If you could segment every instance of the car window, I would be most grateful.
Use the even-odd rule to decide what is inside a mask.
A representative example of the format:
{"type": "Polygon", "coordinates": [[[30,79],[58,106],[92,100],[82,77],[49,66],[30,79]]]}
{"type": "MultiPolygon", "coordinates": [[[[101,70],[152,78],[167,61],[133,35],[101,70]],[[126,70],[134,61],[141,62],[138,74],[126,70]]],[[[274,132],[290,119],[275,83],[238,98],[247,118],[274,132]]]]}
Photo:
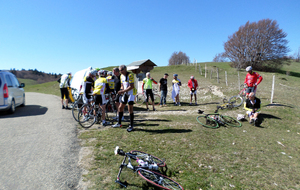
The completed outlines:
{"type": "Polygon", "coordinates": [[[7,87],[13,87],[13,84],[10,77],[8,76],[10,75],[5,75],[6,80],[7,84],[7,87]]]}
{"type": "Polygon", "coordinates": [[[20,86],[18,81],[16,77],[14,76],[10,76],[12,79],[13,84],[15,87],[19,87],[20,86]]]}

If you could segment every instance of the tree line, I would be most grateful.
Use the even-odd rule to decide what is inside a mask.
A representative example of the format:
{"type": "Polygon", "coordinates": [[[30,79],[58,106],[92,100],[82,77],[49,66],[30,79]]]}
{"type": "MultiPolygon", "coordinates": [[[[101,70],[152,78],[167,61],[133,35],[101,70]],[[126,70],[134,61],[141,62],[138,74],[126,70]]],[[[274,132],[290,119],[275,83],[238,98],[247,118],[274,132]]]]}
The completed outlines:
{"type": "Polygon", "coordinates": [[[25,69],[20,70],[16,70],[15,68],[11,69],[10,68],[10,72],[14,74],[17,78],[27,79],[31,79],[37,81],[38,83],[42,83],[54,81],[58,81],[56,80],[61,77],[61,74],[51,73],[47,73],[40,71],[39,71],[36,69],[32,70],[34,69],[25,70],[25,69]]]}
{"type": "MultiPolygon", "coordinates": [[[[288,46],[287,33],[280,29],[278,24],[276,20],[267,19],[263,19],[256,22],[246,22],[246,24],[239,27],[238,31],[228,37],[228,40],[224,44],[224,52],[218,53],[215,56],[212,61],[215,62],[231,62],[231,66],[238,69],[246,68],[248,66],[252,66],[255,70],[266,71],[272,71],[281,68],[284,64],[288,64],[292,60],[299,62],[300,60],[300,47],[297,54],[296,52],[293,56],[288,56],[287,53],[291,51],[288,46]]],[[[185,64],[190,63],[189,57],[184,53],[180,51],[181,52],[174,52],[171,56],[169,60],[169,65],[174,65],[185,64]]]]}

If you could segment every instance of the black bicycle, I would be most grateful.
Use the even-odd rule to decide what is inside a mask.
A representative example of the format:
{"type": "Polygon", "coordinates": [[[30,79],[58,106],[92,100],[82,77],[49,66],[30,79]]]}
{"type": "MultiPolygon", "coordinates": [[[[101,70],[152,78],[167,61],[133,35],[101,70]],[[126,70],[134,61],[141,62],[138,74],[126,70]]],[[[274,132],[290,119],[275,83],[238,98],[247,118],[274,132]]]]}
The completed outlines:
{"type": "MultiPolygon", "coordinates": [[[[241,122],[236,119],[232,117],[223,115],[218,113],[218,110],[223,108],[221,106],[217,106],[217,108],[214,113],[203,115],[198,116],[197,119],[198,122],[205,127],[210,128],[217,128],[221,126],[219,125],[228,125],[234,127],[240,127],[242,126],[241,122]]],[[[198,109],[198,113],[201,114],[205,111],[199,110],[198,109]]]]}
{"type": "Polygon", "coordinates": [[[178,183],[171,179],[166,176],[162,175],[158,170],[160,167],[164,167],[166,166],[165,162],[161,159],[147,153],[135,150],[125,153],[121,148],[120,150],[118,146],[115,149],[115,155],[119,155],[124,156],[124,158],[120,167],[116,182],[117,183],[126,188],[127,187],[127,183],[125,182],[121,182],[120,177],[123,168],[126,167],[138,173],[140,177],[144,179],[148,182],[160,188],[168,190],[183,190],[183,187],[178,183]],[[137,166],[133,166],[131,162],[131,160],[135,160],[138,164],[137,166]],[[127,158],[129,163],[125,163],[127,158]]]}

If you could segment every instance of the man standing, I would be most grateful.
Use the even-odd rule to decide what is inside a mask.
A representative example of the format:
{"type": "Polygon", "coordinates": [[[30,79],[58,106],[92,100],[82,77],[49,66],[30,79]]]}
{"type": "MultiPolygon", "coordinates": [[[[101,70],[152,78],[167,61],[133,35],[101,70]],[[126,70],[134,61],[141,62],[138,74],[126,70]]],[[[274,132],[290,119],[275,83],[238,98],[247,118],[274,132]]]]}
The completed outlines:
{"type": "Polygon", "coordinates": [[[61,99],[62,109],[69,109],[68,106],[68,102],[69,96],[68,87],[70,87],[70,81],[72,77],[71,72],[68,73],[64,74],[63,74],[60,79],[58,79],[59,84],[60,83],[61,99]],[[64,99],[65,97],[65,102],[66,108],[64,105],[64,99]]]}
{"type": "Polygon", "coordinates": [[[172,84],[173,88],[172,93],[172,98],[174,102],[174,105],[177,106],[181,106],[179,98],[179,95],[181,83],[180,79],[176,78],[178,77],[178,74],[174,74],[173,77],[172,84]]]}
{"type": "Polygon", "coordinates": [[[194,79],[194,76],[191,76],[189,81],[188,82],[188,86],[190,89],[190,96],[191,94],[190,99],[190,104],[188,105],[192,105],[192,98],[194,94],[195,100],[195,105],[197,105],[197,98],[196,93],[197,95],[197,90],[198,84],[196,79],[194,79]]]}
{"type": "Polygon", "coordinates": [[[91,94],[94,87],[94,82],[96,78],[97,72],[96,70],[93,70],[89,72],[88,76],[86,76],[84,77],[82,89],[83,93],[83,103],[88,103],[92,101],[92,97],[91,94]]]}
{"type": "Polygon", "coordinates": [[[167,89],[168,91],[167,86],[167,79],[169,75],[166,73],[165,73],[163,78],[160,79],[159,84],[159,91],[161,91],[161,95],[160,106],[168,106],[166,105],[167,89]]]}
{"type": "MultiPolygon", "coordinates": [[[[119,109],[118,109],[121,102],[122,96],[119,94],[118,93],[121,87],[121,81],[120,77],[121,77],[119,68],[117,67],[113,69],[113,74],[114,74],[112,78],[113,78],[114,82],[114,92],[116,96],[115,99],[115,103],[117,110],[117,116],[118,117],[114,118],[118,120],[119,116],[119,109]]],[[[123,115],[121,119],[124,120],[124,116],[123,115]]]]}
{"type": "Polygon", "coordinates": [[[153,111],[156,111],[154,105],[154,97],[152,89],[152,82],[156,84],[158,83],[152,78],[150,78],[150,72],[147,72],[146,74],[146,78],[143,79],[142,90],[144,91],[145,89],[146,103],[146,107],[148,112],[149,110],[148,105],[149,95],[152,101],[153,111]]]}
{"type": "Polygon", "coordinates": [[[244,105],[244,109],[248,112],[246,112],[249,118],[249,123],[252,124],[258,125],[258,121],[257,118],[260,112],[261,104],[261,102],[259,98],[255,97],[254,91],[249,94],[249,99],[246,99],[246,101],[244,105]]]}
{"type": "Polygon", "coordinates": [[[127,67],[124,65],[119,66],[119,68],[122,75],[121,76],[121,90],[118,91],[118,94],[123,94],[121,103],[118,109],[119,109],[119,122],[111,127],[121,127],[121,121],[123,114],[124,108],[128,102],[128,110],[130,114],[130,124],[128,128],[127,129],[128,132],[131,132],[133,129],[133,122],[134,118],[133,107],[135,96],[134,94],[133,96],[134,84],[134,77],[132,73],[127,72],[127,67]]]}
{"type": "Polygon", "coordinates": [[[244,83],[246,86],[247,84],[246,97],[248,98],[249,93],[254,92],[255,95],[257,89],[257,85],[263,80],[262,76],[255,72],[254,73],[251,66],[248,66],[246,69],[247,73],[248,72],[245,78],[244,83]]]}

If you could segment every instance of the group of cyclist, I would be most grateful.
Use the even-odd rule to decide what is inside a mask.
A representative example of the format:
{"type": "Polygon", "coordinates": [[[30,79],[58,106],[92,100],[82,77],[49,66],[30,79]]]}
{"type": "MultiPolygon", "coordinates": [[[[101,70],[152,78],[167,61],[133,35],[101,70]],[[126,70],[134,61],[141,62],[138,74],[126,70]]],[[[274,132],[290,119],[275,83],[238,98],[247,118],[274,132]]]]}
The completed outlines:
{"type": "MultiPolygon", "coordinates": [[[[117,110],[117,117],[115,118],[118,122],[111,127],[122,127],[122,120],[124,120],[124,109],[127,103],[130,116],[130,124],[126,131],[130,132],[134,129],[133,122],[134,118],[133,107],[136,93],[136,89],[134,85],[134,77],[133,73],[128,72],[126,65],[121,65],[121,66],[114,68],[113,71],[97,70],[92,70],[87,73],[83,80],[82,86],[80,90],[83,94],[83,103],[89,103],[95,100],[95,104],[102,108],[102,125],[106,126],[107,124],[105,119],[106,105],[107,102],[105,94],[111,94],[115,102],[117,110]]],[[[244,82],[247,87],[246,96],[247,98],[244,107],[247,111],[248,116],[251,124],[257,124],[257,117],[260,112],[260,106],[261,102],[259,98],[255,97],[257,86],[263,79],[261,75],[253,71],[252,66],[246,67],[247,74],[244,82]]],[[[145,90],[146,98],[146,107],[148,111],[148,100],[151,96],[153,110],[156,111],[153,99],[152,83],[158,83],[151,77],[149,71],[143,81],[142,90],[145,90]]],[[[63,75],[59,80],[60,84],[62,101],[62,109],[69,108],[64,106],[63,100],[65,96],[68,102],[68,94],[67,87],[70,86],[71,72],[63,75]]],[[[179,94],[181,83],[180,79],[178,79],[178,74],[174,74],[172,82],[173,89],[172,94],[174,105],[180,106],[179,94]]],[[[159,89],[161,92],[161,97],[160,106],[166,106],[167,86],[167,79],[168,75],[166,72],[164,76],[159,82],[159,89]]],[[[192,103],[192,97],[194,94],[195,100],[195,105],[197,105],[197,99],[196,95],[198,86],[197,80],[192,75],[188,82],[188,86],[190,89],[190,106],[192,103]]],[[[68,105],[67,101],[66,105],[68,105]]]]}

